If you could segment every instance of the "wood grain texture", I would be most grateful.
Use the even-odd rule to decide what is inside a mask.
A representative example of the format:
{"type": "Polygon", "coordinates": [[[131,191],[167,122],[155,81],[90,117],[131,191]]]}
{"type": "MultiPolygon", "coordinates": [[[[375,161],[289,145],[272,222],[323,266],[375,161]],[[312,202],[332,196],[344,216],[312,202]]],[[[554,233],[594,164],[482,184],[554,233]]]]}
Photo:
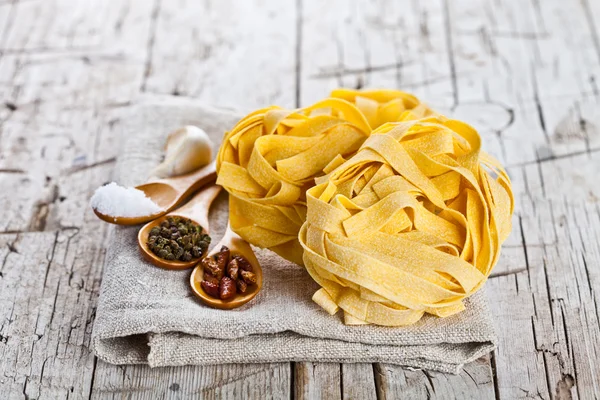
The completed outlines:
{"type": "Polygon", "coordinates": [[[342,397],[342,369],[340,364],[328,363],[311,363],[303,362],[301,363],[294,363],[294,398],[303,400],[322,399],[338,399],[342,397]]]}
{"type": "Polygon", "coordinates": [[[233,1],[157,0],[152,21],[152,30],[149,38],[147,66],[142,91],[193,97],[209,103],[231,107],[247,112],[267,105],[276,104],[286,107],[293,107],[295,102],[296,10],[293,1],[283,5],[280,1],[233,1]]]}
{"type": "Polygon", "coordinates": [[[244,365],[227,365],[203,367],[192,366],[161,368],[150,369],[146,366],[135,365],[117,366],[99,362],[93,387],[92,399],[112,399],[131,398],[152,400],[157,398],[168,399],[200,398],[205,399],[237,399],[244,398],[277,399],[288,398],[291,386],[290,379],[291,375],[289,363],[282,364],[244,365]]]}
{"type": "Polygon", "coordinates": [[[375,365],[375,380],[377,387],[377,394],[379,399],[454,399],[494,399],[494,389],[490,367],[489,355],[466,365],[462,373],[458,375],[445,374],[420,370],[411,370],[396,366],[379,364],[375,365]]]}
{"type": "Polygon", "coordinates": [[[448,108],[451,103],[452,91],[451,72],[447,61],[448,49],[444,28],[443,2],[439,0],[425,2],[391,1],[345,1],[341,0],[322,2],[315,0],[303,0],[301,55],[301,104],[309,104],[325,96],[333,89],[340,86],[357,88],[368,87],[401,88],[414,93],[439,108],[448,108]]]}
{"type": "Polygon", "coordinates": [[[532,0],[434,0],[426,2],[381,0],[328,1],[306,0],[201,1],[0,0],[0,343],[0,393],[2,398],[295,398],[588,399],[600,398],[600,306],[600,188],[597,183],[600,170],[600,3],[596,1],[532,0]],[[264,105],[307,105],[337,87],[396,87],[411,91],[439,109],[473,124],[481,133],[486,149],[504,162],[513,181],[517,203],[513,232],[486,288],[500,337],[497,351],[468,365],[459,376],[425,372],[388,365],[297,363],[149,369],[145,366],[115,366],[98,361],[88,349],[105,253],[107,227],[89,211],[88,200],[95,187],[110,180],[119,145],[119,126],[141,94],[186,96],[246,111],[264,105]]]}
{"type": "Polygon", "coordinates": [[[88,348],[104,258],[107,227],[90,214],[87,204],[92,191],[110,178],[118,139],[111,127],[114,123],[110,113],[128,101],[136,93],[142,73],[141,65],[132,61],[139,54],[138,47],[147,30],[149,10],[141,1],[131,2],[133,8],[113,7],[104,2],[14,2],[0,4],[0,14],[7,22],[1,26],[0,32],[0,207],[1,211],[0,246],[9,250],[3,259],[0,276],[0,392],[3,398],[87,398],[91,391],[96,361],[88,348]],[[115,27],[120,24],[128,29],[121,31],[115,27]]]}

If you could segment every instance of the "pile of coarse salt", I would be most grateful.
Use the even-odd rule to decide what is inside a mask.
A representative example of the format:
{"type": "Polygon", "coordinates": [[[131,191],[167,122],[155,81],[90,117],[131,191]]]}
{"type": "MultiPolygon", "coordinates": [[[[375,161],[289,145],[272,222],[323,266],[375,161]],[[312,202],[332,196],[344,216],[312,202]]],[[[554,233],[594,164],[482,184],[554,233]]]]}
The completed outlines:
{"type": "Polygon", "coordinates": [[[144,192],[132,187],[122,187],[113,182],[112,183],[99,187],[95,192],[90,201],[91,206],[100,213],[105,215],[117,217],[137,217],[155,214],[163,210],[156,203],[146,196],[144,192]]]}

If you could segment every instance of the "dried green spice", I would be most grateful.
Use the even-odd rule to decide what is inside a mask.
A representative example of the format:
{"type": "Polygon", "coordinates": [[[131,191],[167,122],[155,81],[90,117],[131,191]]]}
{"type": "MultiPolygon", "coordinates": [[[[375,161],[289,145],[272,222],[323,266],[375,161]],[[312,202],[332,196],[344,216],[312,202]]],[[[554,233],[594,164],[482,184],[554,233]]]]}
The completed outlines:
{"type": "Polygon", "coordinates": [[[195,258],[200,258],[207,250],[211,240],[210,236],[203,232],[203,228],[186,218],[176,217],[167,217],[160,225],[155,227],[150,230],[149,237],[147,241],[148,248],[155,254],[160,257],[167,260],[190,261],[195,258]]]}

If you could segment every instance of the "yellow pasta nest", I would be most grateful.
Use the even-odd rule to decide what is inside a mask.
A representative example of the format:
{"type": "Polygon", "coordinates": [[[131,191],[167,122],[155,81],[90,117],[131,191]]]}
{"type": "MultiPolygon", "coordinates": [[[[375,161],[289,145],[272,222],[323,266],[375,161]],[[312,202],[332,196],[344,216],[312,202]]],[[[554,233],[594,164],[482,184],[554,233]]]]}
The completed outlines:
{"type": "Polygon", "coordinates": [[[304,264],[309,273],[322,288],[314,294],[313,300],[332,314],[342,308],[347,324],[374,324],[392,326],[414,324],[426,313],[444,317],[464,310],[463,300],[479,289],[485,282],[497,260],[501,244],[510,233],[513,202],[510,180],[498,162],[480,150],[480,137],[474,129],[461,122],[437,116],[413,121],[386,124],[374,131],[354,156],[324,177],[317,179],[318,184],[307,192],[308,218],[298,237],[304,249],[304,264]]]}
{"type": "Polygon", "coordinates": [[[418,119],[435,113],[425,104],[420,102],[418,98],[408,93],[396,90],[383,89],[369,90],[356,90],[341,88],[332,91],[330,97],[343,99],[354,104],[363,114],[369,123],[371,128],[375,129],[388,122],[395,122],[418,119]]]}
{"type": "Polygon", "coordinates": [[[218,183],[230,193],[230,222],[233,230],[247,241],[257,246],[271,249],[284,258],[301,265],[303,250],[298,241],[298,231],[306,219],[306,191],[314,185],[314,179],[329,172],[353,155],[372,131],[369,119],[375,124],[383,118],[408,119],[425,115],[429,110],[425,107],[419,108],[419,101],[413,96],[397,91],[381,91],[361,92],[340,90],[333,93],[341,98],[326,99],[306,108],[294,110],[271,107],[255,111],[242,119],[231,131],[226,133],[217,158],[218,183]]]}

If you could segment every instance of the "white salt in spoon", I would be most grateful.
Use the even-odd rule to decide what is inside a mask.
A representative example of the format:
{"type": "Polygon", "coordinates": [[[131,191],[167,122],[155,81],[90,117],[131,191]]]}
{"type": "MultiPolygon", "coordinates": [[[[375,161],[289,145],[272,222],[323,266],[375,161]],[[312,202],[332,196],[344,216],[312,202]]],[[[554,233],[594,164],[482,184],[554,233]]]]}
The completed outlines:
{"type": "Polygon", "coordinates": [[[214,161],[212,163],[191,173],[171,178],[162,179],[151,182],[135,187],[135,189],[143,192],[147,198],[153,202],[157,207],[147,209],[156,209],[156,212],[151,212],[147,215],[137,215],[133,216],[123,215],[111,215],[110,213],[119,208],[119,198],[110,199],[118,204],[109,212],[103,212],[98,208],[102,208],[102,204],[96,204],[92,197],[92,207],[96,215],[101,219],[107,222],[120,225],[135,225],[145,223],[160,217],[173,210],[185,199],[191,194],[206,185],[216,180],[216,165],[214,161]]]}

